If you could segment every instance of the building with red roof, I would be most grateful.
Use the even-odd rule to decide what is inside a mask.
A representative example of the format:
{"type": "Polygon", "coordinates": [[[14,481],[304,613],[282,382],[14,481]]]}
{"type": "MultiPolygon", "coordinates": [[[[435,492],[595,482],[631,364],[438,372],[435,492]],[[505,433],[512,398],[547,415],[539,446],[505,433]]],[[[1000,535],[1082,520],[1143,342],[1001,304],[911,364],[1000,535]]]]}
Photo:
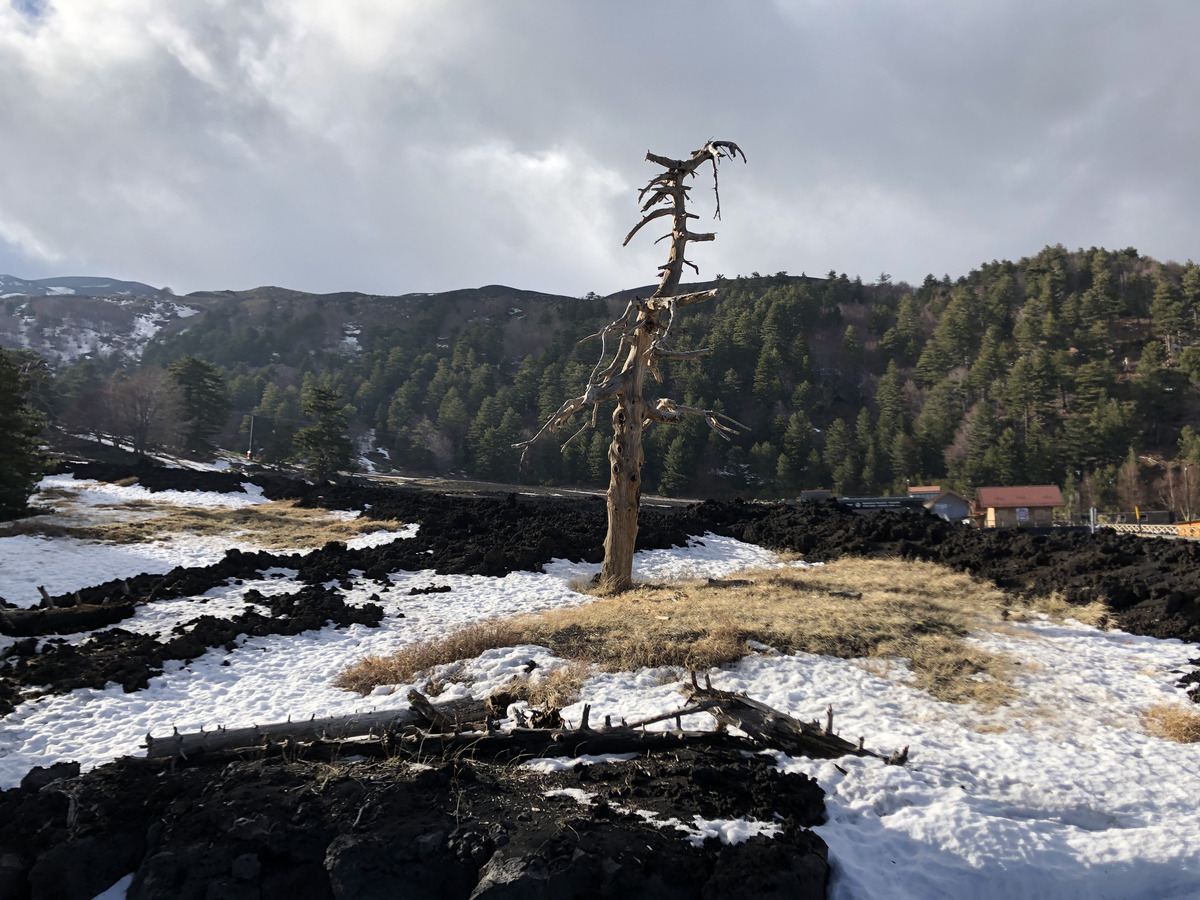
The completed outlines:
{"type": "Polygon", "coordinates": [[[1053,524],[1053,510],[1064,505],[1060,489],[1055,485],[1039,485],[1035,486],[977,487],[973,516],[983,527],[996,528],[1048,527],[1053,524]]]}

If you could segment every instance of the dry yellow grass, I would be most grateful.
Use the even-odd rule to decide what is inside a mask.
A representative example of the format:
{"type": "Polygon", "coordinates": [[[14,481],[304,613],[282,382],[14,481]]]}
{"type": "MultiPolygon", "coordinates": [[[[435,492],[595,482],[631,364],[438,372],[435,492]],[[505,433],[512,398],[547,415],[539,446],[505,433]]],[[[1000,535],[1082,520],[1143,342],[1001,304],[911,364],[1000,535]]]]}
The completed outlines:
{"type": "Polygon", "coordinates": [[[355,663],[337,676],[333,683],[337,687],[366,695],[378,685],[402,684],[413,680],[417,674],[441,665],[478,656],[490,649],[527,643],[523,639],[523,632],[506,620],[489,620],[459,628],[438,639],[414,642],[387,656],[370,655],[355,663]]]}
{"type": "Polygon", "coordinates": [[[591,672],[592,667],[584,662],[575,661],[544,673],[537,669],[529,676],[515,681],[505,690],[516,699],[525,700],[532,707],[547,709],[560,709],[573,703],[579,699],[583,682],[591,672]]]}
{"type": "MultiPolygon", "coordinates": [[[[319,546],[330,541],[345,540],[358,534],[403,528],[402,522],[364,519],[341,520],[325,510],[298,507],[295,501],[286,500],[233,509],[183,508],[148,517],[102,525],[65,526],[51,522],[39,522],[37,517],[14,523],[1,534],[39,534],[49,536],[68,536],[111,543],[136,543],[152,541],[174,534],[215,535],[237,535],[265,549],[283,549],[319,546]]],[[[140,508],[153,508],[152,504],[135,502],[140,508]]],[[[135,504],[122,504],[122,508],[130,508],[135,504]]]]}
{"type": "Polygon", "coordinates": [[[932,563],[885,560],[844,559],[819,568],[761,570],[718,581],[642,587],[575,607],[474,625],[441,639],[407,647],[391,657],[373,657],[356,664],[338,677],[339,686],[365,693],[378,684],[403,683],[431,666],[475,656],[489,648],[524,643],[544,645],[557,655],[614,671],[670,666],[701,670],[731,662],[748,654],[747,641],[757,641],[786,653],[799,651],[848,658],[909,658],[916,685],[941,699],[959,702],[973,700],[995,706],[1012,696],[1007,660],[965,641],[971,632],[997,619],[1008,598],[998,588],[932,563]]]}
{"type": "Polygon", "coordinates": [[[36,517],[29,518],[0,523],[0,537],[7,537],[19,535],[29,535],[43,537],[61,537],[70,536],[69,527],[57,523],[38,521],[36,517]]]}
{"type": "Polygon", "coordinates": [[[1144,727],[1149,734],[1180,743],[1200,743],[1200,711],[1176,705],[1162,704],[1151,708],[1144,716],[1144,727]]]}
{"type": "Polygon", "coordinates": [[[1057,620],[1073,619],[1081,623],[1106,629],[1110,624],[1110,613],[1103,602],[1097,601],[1082,605],[1069,603],[1060,593],[1056,592],[1048,596],[1038,597],[1025,601],[1023,607],[1010,609],[1011,617],[1014,621],[1027,621],[1030,617],[1029,612],[1043,613],[1057,620]]]}

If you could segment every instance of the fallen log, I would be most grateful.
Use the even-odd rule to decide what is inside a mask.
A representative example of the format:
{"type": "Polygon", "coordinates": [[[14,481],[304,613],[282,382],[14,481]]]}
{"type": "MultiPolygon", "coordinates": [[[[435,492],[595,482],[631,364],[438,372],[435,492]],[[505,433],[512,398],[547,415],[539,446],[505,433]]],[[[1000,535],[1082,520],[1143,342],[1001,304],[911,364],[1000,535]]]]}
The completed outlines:
{"type": "Polygon", "coordinates": [[[323,740],[340,740],[349,738],[373,736],[377,737],[409,727],[435,727],[448,721],[461,726],[485,723],[488,713],[486,702],[466,698],[432,706],[440,717],[438,723],[430,721],[416,708],[399,709],[274,724],[233,729],[226,728],[182,734],[177,731],[170,736],[157,738],[146,734],[146,758],[167,758],[186,759],[199,755],[282,744],[300,744],[323,740]]]}
{"type": "Polygon", "coordinates": [[[81,604],[76,606],[11,609],[0,610],[0,634],[18,637],[31,637],[49,634],[71,634],[103,627],[122,621],[134,614],[134,604],[126,602],[109,604],[81,604]]]}
{"type": "MultiPolygon", "coordinates": [[[[351,744],[355,753],[371,755],[411,752],[419,756],[437,756],[450,752],[509,760],[539,756],[572,756],[587,753],[621,753],[673,748],[697,742],[755,750],[770,746],[794,755],[830,759],[850,755],[879,757],[864,748],[862,739],[855,745],[832,733],[832,709],[824,729],[816,723],[806,723],[740,694],[716,690],[708,683],[701,689],[693,676],[693,687],[685,707],[630,724],[612,725],[608,717],[601,731],[589,726],[589,707],[585,705],[578,728],[530,728],[522,726],[501,732],[492,729],[488,703],[469,698],[436,705],[414,690],[408,694],[411,708],[235,729],[220,729],[158,738],[146,735],[146,759],[194,761],[252,749],[276,752],[297,751],[306,755],[344,752],[351,744]],[[682,731],[681,717],[706,711],[717,720],[718,731],[682,731]],[[646,731],[644,726],[674,718],[677,726],[671,731],[646,731]],[[746,737],[727,734],[730,726],[738,728],[746,737]],[[486,730],[470,730],[482,724],[486,730]]],[[[887,758],[888,764],[903,764],[907,758],[907,748],[887,758]]]]}
{"type": "Polygon", "coordinates": [[[538,758],[660,753],[698,746],[752,753],[760,748],[748,738],[715,731],[645,731],[619,727],[609,731],[565,729],[516,728],[509,731],[473,731],[444,734],[426,732],[414,727],[407,727],[378,737],[316,740],[305,743],[286,740],[277,743],[206,750],[186,758],[156,753],[152,756],[127,759],[128,764],[156,767],[221,764],[253,752],[266,758],[283,757],[334,762],[355,757],[380,758],[410,757],[415,760],[464,757],[511,763],[538,758]]]}

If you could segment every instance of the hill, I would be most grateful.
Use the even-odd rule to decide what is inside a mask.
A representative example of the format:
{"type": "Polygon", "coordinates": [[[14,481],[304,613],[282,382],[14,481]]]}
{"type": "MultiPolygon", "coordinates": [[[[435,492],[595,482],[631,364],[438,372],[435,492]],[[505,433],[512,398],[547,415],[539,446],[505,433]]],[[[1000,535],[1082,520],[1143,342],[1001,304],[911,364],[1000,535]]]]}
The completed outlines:
{"type": "MultiPolygon", "coordinates": [[[[992,261],[956,279],[928,275],[917,288],[880,275],[872,284],[831,271],[825,278],[778,274],[717,279],[718,299],[681,310],[669,333],[676,350],[710,349],[709,357],[664,365],[661,394],[693,406],[718,408],[750,428],[740,442],[715,441],[700,419],[647,434],[646,488],[674,496],[789,496],[804,488],[829,487],[842,494],[902,492],[907,484],[937,484],[966,493],[985,484],[1052,483],[1062,485],[1070,512],[1160,507],[1189,518],[1200,511],[1200,441],[1193,428],[1200,403],[1200,267],[1155,261],[1131,248],[1117,251],[1053,247],[1017,261],[992,261]]],[[[375,466],[402,472],[593,487],[606,481],[608,430],[584,428],[563,452],[546,441],[519,472],[511,445],[532,433],[565,399],[579,392],[600,356],[600,343],[586,340],[618,315],[632,289],[607,297],[570,298],[499,286],[387,298],[350,293],[315,295],[273,287],[192,294],[182,300],[193,316],[167,315],[152,333],[129,344],[142,347],[138,362],[97,355],[59,373],[64,395],[50,412],[70,424],[72,399],[102,389],[116,369],[156,369],[189,355],[217,366],[233,405],[224,445],[250,446],[264,462],[284,460],[293,453],[292,436],[305,421],[299,403],[306,384],[326,383],[343,397],[352,432],[375,466]]],[[[81,302],[78,298],[7,299],[26,345],[43,304],[81,302]]]]}

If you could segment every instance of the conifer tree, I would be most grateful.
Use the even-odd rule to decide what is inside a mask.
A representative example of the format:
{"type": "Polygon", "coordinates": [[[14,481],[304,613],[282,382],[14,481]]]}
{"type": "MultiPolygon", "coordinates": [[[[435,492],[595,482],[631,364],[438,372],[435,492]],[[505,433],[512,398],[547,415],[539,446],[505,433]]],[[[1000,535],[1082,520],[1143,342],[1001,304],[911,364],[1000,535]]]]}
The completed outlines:
{"type": "Polygon", "coordinates": [[[44,470],[45,460],[39,450],[43,416],[28,403],[26,395],[29,384],[28,375],[13,353],[0,349],[0,520],[13,518],[26,513],[29,497],[33,492],[44,470]]]}
{"type": "Polygon", "coordinates": [[[209,453],[214,449],[210,439],[226,424],[230,408],[230,402],[225,384],[215,366],[194,356],[187,356],[173,362],[167,369],[167,375],[174,387],[178,400],[177,410],[181,427],[181,442],[184,450],[193,453],[209,453]]]}
{"type": "Polygon", "coordinates": [[[346,434],[347,419],[344,407],[337,392],[316,380],[310,378],[302,391],[301,400],[301,411],[311,422],[295,433],[295,444],[310,476],[316,483],[324,483],[332,475],[348,466],[351,458],[351,443],[346,434]]]}

